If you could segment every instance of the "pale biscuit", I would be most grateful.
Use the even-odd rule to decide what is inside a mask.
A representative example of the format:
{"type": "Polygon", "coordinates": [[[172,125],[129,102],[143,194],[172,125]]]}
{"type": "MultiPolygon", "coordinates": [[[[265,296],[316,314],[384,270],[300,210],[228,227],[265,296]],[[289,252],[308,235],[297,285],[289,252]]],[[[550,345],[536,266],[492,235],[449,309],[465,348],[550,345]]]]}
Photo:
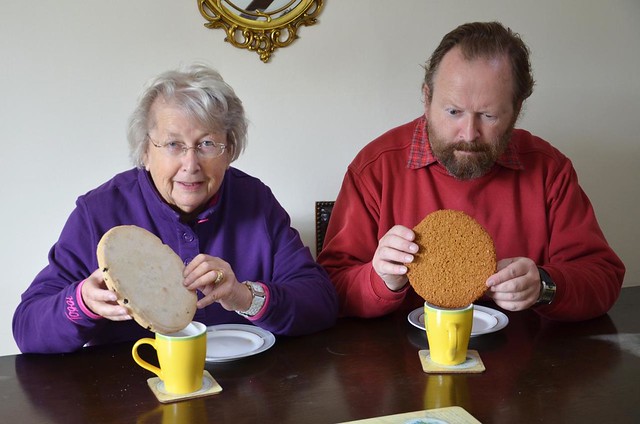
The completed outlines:
{"type": "Polygon", "coordinates": [[[188,290],[182,285],[184,265],[179,256],[156,236],[143,228],[131,225],[114,227],[102,236],[97,248],[97,259],[105,281],[108,288],[117,294],[119,304],[127,308],[134,319],[142,326],[152,331],[167,334],[182,330],[193,319],[196,310],[197,294],[193,291],[188,290]]]}
{"type": "Polygon", "coordinates": [[[447,308],[459,308],[464,307],[475,301],[483,295],[487,288],[485,283],[488,277],[496,272],[496,255],[493,240],[483,227],[471,217],[463,212],[452,210],[439,210],[429,214],[413,229],[416,235],[415,241],[420,247],[412,263],[407,264],[409,282],[419,296],[432,305],[447,308]]]}

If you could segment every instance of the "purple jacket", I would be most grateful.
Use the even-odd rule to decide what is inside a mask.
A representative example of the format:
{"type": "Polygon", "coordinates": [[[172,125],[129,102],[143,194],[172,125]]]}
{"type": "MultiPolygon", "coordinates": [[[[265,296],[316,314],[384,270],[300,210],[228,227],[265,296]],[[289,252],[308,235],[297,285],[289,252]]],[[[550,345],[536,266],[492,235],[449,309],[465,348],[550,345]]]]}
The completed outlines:
{"type": "MultiPolygon", "coordinates": [[[[42,270],[24,293],[13,317],[14,338],[22,352],[54,353],[78,350],[85,345],[130,341],[152,334],[133,321],[116,322],[105,319],[95,319],[83,311],[77,290],[80,283],[98,268],[96,253],[97,244],[105,232],[116,225],[137,225],[154,233],[187,263],[200,253],[219,257],[229,263],[239,281],[258,281],[267,285],[270,295],[266,311],[252,323],[279,335],[300,335],[328,328],[336,322],[338,304],[334,288],[324,270],[316,264],[308,248],[304,246],[297,231],[290,226],[290,218],[275,198],[269,188],[260,181],[234,168],[229,168],[226,173],[217,203],[199,215],[197,223],[192,225],[180,223],[177,213],[160,198],[146,170],[134,169],[122,173],[79,198],[58,240],[49,252],[49,264],[42,270]]],[[[210,325],[226,323],[250,323],[247,319],[214,303],[197,311],[194,320],[210,325]]]]}

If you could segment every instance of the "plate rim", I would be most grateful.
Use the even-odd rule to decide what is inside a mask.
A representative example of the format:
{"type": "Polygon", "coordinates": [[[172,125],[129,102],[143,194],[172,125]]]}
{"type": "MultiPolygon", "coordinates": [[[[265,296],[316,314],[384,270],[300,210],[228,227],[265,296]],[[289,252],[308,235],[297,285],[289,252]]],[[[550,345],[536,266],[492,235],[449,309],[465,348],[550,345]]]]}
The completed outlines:
{"type": "Polygon", "coordinates": [[[480,317],[482,313],[483,314],[487,316],[494,319],[493,320],[493,325],[487,329],[473,332],[475,336],[475,334],[485,334],[489,332],[495,327],[498,325],[499,321],[496,315],[490,313],[483,310],[477,309],[475,305],[474,306],[474,319],[476,311],[480,317]]]}
{"type": "MultiPolygon", "coordinates": [[[[484,312],[495,317],[498,321],[495,326],[482,332],[472,332],[471,337],[496,332],[501,330],[507,326],[509,322],[508,316],[501,311],[488,307],[474,304],[474,309],[484,312]]],[[[424,314],[423,306],[413,310],[408,314],[407,318],[410,324],[419,329],[425,330],[424,326],[420,325],[419,316],[424,314]]]]}
{"type": "Polygon", "coordinates": [[[255,355],[265,351],[272,347],[275,343],[275,336],[269,331],[254,325],[242,324],[219,324],[207,326],[206,332],[207,334],[207,343],[209,339],[209,333],[222,330],[233,330],[251,333],[263,339],[263,344],[259,347],[251,351],[236,355],[224,356],[222,357],[206,355],[205,360],[207,362],[227,362],[255,355]]]}
{"type": "Polygon", "coordinates": [[[228,333],[232,333],[236,336],[229,335],[226,337],[229,337],[246,340],[254,346],[253,350],[249,350],[248,352],[252,352],[260,348],[265,342],[265,338],[255,333],[255,332],[236,329],[217,329],[214,331],[207,331],[207,339],[209,342],[209,336],[211,333],[212,338],[223,337],[228,333]]]}

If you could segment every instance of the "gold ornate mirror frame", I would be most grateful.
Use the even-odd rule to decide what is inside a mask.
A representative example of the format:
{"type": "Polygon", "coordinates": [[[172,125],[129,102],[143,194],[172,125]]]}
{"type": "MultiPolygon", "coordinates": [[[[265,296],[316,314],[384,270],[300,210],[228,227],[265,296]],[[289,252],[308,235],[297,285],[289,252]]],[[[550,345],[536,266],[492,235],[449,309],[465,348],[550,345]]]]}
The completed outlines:
{"type": "Polygon", "coordinates": [[[225,40],[235,46],[257,52],[264,63],[268,62],[272,54],[276,48],[289,46],[298,36],[297,31],[301,25],[309,26],[316,23],[316,18],[320,12],[324,0],[198,0],[199,8],[203,17],[208,21],[205,25],[208,29],[223,28],[227,34],[225,40]]]}

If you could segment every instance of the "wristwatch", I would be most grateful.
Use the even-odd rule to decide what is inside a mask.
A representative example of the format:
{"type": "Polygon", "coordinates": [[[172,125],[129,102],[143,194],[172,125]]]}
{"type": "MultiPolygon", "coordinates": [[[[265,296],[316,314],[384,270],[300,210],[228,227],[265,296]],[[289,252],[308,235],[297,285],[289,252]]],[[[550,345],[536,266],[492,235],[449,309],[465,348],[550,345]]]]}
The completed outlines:
{"type": "Polygon", "coordinates": [[[538,267],[540,278],[541,284],[541,288],[539,297],[536,304],[541,305],[547,305],[551,304],[554,299],[556,292],[556,286],[547,272],[543,268],[538,267]]]}
{"type": "Polygon", "coordinates": [[[264,287],[259,283],[249,281],[245,281],[243,284],[247,286],[251,292],[252,296],[252,301],[250,306],[247,310],[243,311],[235,311],[240,315],[247,317],[251,317],[256,315],[261,309],[264,305],[266,298],[264,287]]]}

